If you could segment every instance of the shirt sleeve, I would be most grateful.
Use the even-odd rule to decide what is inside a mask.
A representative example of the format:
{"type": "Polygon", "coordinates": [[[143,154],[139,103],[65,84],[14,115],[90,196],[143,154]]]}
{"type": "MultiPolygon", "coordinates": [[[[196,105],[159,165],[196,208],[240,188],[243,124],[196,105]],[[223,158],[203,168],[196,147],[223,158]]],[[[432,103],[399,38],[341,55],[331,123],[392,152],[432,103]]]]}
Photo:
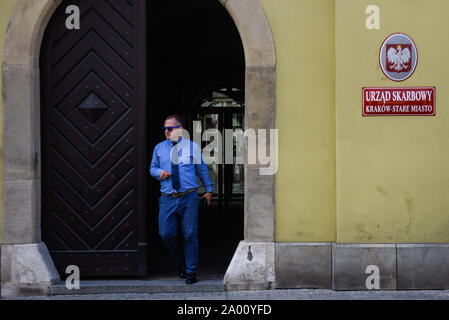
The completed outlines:
{"type": "Polygon", "coordinates": [[[154,149],[151,163],[149,173],[150,171],[151,176],[152,176],[158,180],[161,181],[160,174],[162,170],[160,167],[159,160],[157,156],[157,150],[158,146],[157,145],[154,149]]]}
{"type": "Polygon", "coordinates": [[[196,168],[196,172],[198,175],[204,186],[207,193],[211,193],[213,190],[214,183],[212,181],[210,177],[209,170],[206,164],[203,160],[201,152],[201,150],[198,145],[195,142],[193,145],[194,158],[196,158],[195,166],[196,168]]]}

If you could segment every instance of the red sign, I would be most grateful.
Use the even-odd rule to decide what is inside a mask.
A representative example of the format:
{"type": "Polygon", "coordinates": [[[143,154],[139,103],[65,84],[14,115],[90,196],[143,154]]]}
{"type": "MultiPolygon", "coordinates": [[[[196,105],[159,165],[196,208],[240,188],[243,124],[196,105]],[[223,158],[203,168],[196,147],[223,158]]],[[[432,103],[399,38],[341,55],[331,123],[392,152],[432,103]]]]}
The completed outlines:
{"type": "Polygon", "coordinates": [[[431,116],[435,115],[435,87],[421,87],[399,88],[393,88],[371,87],[362,89],[363,103],[363,116],[402,115],[422,115],[431,116]]]}

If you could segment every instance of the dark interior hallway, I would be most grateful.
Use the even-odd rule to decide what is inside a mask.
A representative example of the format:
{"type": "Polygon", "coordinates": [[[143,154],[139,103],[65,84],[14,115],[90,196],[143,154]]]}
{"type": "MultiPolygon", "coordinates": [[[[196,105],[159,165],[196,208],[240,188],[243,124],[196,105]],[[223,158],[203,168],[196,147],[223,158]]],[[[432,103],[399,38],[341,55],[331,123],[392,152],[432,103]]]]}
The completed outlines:
{"type": "MultiPolygon", "coordinates": [[[[184,118],[186,127],[192,136],[192,120],[201,120],[206,127],[227,128],[236,128],[243,126],[244,106],[244,76],[245,64],[242,43],[234,23],[228,13],[218,1],[202,0],[183,1],[177,0],[150,1],[148,11],[149,20],[148,63],[148,156],[150,161],[154,146],[165,138],[161,129],[165,116],[172,113],[180,113],[184,118]],[[230,95],[224,94],[226,88],[235,93],[231,99],[230,95]]],[[[243,166],[237,167],[230,165],[210,165],[210,172],[215,184],[213,204],[208,208],[202,204],[199,211],[199,259],[198,276],[204,278],[223,278],[225,272],[239,241],[243,239],[243,166]]],[[[157,223],[159,188],[159,182],[148,176],[148,214],[147,219],[149,239],[149,278],[170,278],[176,275],[177,269],[158,233],[157,223]]]]}

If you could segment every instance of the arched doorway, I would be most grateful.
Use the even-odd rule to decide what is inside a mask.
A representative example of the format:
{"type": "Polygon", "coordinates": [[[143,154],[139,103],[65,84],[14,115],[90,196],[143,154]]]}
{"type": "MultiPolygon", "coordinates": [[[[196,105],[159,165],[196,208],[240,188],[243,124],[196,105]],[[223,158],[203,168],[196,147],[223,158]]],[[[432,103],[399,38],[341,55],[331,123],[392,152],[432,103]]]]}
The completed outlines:
{"type": "MultiPolygon", "coordinates": [[[[148,70],[149,84],[148,88],[149,106],[148,128],[149,156],[151,156],[154,146],[165,138],[160,129],[166,115],[176,113],[184,117],[184,126],[193,141],[195,129],[194,121],[202,122],[203,126],[197,134],[201,135],[208,128],[213,116],[218,118],[216,129],[223,133],[225,128],[231,128],[231,113],[225,112],[218,105],[214,106],[207,102],[213,92],[235,83],[234,89],[239,89],[239,107],[235,114],[240,114],[239,120],[243,120],[244,110],[244,97],[245,63],[243,45],[234,22],[225,8],[217,1],[204,0],[192,1],[150,1],[148,14],[149,20],[149,65],[148,70]]],[[[199,211],[199,251],[198,276],[202,278],[223,278],[239,240],[243,240],[243,171],[241,175],[241,188],[238,201],[233,201],[234,208],[225,209],[232,195],[232,179],[229,165],[214,162],[208,165],[211,177],[215,184],[213,191],[214,195],[211,207],[201,205],[199,211]]],[[[149,254],[150,276],[163,278],[176,273],[176,263],[169,255],[157,232],[158,210],[159,182],[149,177],[148,207],[149,225],[149,254]]],[[[201,195],[205,191],[201,186],[198,191],[201,195]]],[[[204,148],[208,142],[199,142],[204,148]]]]}
{"type": "MultiPolygon", "coordinates": [[[[40,88],[39,57],[44,30],[54,12],[62,2],[57,0],[17,0],[5,35],[2,58],[4,143],[3,148],[4,170],[3,180],[2,261],[8,261],[8,265],[2,264],[2,295],[30,294],[30,290],[43,294],[49,294],[51,284],[59,280],[55,267],[41,236],[41,157],[40,88]],[[29,279],[21,277],[24,271],[33,276],[29,279]]],[[[275,53],[273,37],[262,7],[258,0],[220,0],[233,19],[239,31],[245,51],[245,128],[255,128],[272,129],[275,125],[275,53]]],[[[259,165],[245,166],[245,215],[244,234],[245,242],[240,245],[232,260],[247,256],[246,244],[252,244],[254,250],[260,250],[266,258],[243,262],[246,275],[239,280],[236,276],[241,272],[231,264],[227,272],[226,283],[244,287],[246,278],[252,284],[256,283],[263,286],[272,281],[274,258],[274,177],[267,176],[261,177],[258,171],[259,165]],[[262,278],[256,271],[257,277],[253,282],[251,275],[252,271],[268,270],[262,278]]]]}

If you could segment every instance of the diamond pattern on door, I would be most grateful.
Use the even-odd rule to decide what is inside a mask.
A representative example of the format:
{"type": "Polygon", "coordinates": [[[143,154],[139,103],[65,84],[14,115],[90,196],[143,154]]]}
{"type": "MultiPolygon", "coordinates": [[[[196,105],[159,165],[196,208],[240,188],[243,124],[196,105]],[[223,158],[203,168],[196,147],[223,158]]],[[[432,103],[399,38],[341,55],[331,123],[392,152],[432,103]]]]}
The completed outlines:
{"type": "Polygon", "coordinates": [[[78,106],[78,110],[91,124],[95,125],[96,123],[109,109],[105,104],[95,93],[91,93],[87,98],[82,104],[78,106]]]}
{"type": "Polygon", "coordinates": [[[46,29],[41,55],[42,119],[42,223],[43,237],[61,277],[66,277],[65,268],[69,265],[78,265],[82,276],[133,275],[146,275],[146,238],[144,226],[145,205],[144,200],[146,168],[145,130],[146,108],[145,98],[146,74],[146,17],[144,0],[71,0],[62,2],[46,29]],[[77,5],[81,12],[81,30],[66,30],[65,25],[65,8],[69,5],[77,5]]]}

